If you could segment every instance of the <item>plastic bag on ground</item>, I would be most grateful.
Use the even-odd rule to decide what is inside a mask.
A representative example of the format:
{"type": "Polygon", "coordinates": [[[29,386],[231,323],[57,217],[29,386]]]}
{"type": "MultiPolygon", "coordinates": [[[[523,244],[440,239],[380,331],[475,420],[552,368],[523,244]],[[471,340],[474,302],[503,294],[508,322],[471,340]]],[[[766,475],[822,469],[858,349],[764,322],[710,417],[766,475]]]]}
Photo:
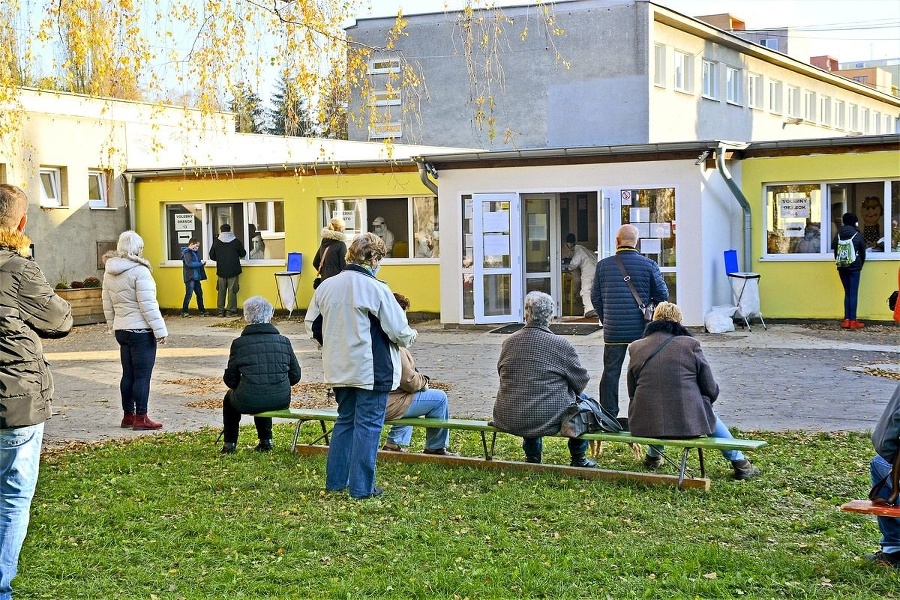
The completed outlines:
{"type": "Polygon", "coordinates": [[[725,305],[721,306],[715,306],[709,311],[705,317],[704,323],[706,330],[710,333],[721,333],[730,332],[735,330],[734,323],[732,318],[736,310],[736,306],[725,305]]]}

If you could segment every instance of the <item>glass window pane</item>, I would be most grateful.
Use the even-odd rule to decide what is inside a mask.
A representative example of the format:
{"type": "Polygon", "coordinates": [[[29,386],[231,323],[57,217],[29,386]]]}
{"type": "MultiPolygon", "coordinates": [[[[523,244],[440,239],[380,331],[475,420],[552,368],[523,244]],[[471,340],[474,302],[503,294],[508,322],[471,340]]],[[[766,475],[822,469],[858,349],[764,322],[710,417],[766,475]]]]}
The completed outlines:
{"type": "Polygon", "coordinates": [[[499,274],[495,275],[483,275],[484,293],[484,316],[490,316],[507,315],[512,313],[510,292],[511,288],[511,275],[507,274],[499,274]]]}
{"type": "Polygon", "coordinates": [[[639,251],[649,258],[656,261],[662,267],[676,267],[675,211],[675,188],[659,188],[657,189],[642,189],[622,190],[622,207],[621,222],[624,224],[628,223],[637,226],[640,238],[639,251]]]}
{"type": "Polygon", "coordinates": [[[89,200],[102,200],[103,198],[101,182],[102,176],[98,173],[90,173],[88,179],[88,184],[89,188],[88,195],[89,200]]]}
{"type": "Polygon", "coordinates": [[[894,252],[900,252],[900,181],[891,181],[890,208],[891,217],[890,222],[891,226],[890,235],[888,242],[888,247],[894,252]]]}
{"type": "Polygon", "coordinates": [[[772,254],[787,254],[821,252],[821,222],[822,214],[821,189],[818,184],[793,184],[767,187],[767,253],[772,254]]]}
{"type": "Polygon", "coordinates": [[[415,197],[413,201],[414,256],[418,258],[439,258],[438,203],[436,197],[415,197]]]}
{"type": "Polygon", "coordinates": [[[387,258],[406,258],[410,257],[409,248],[409,198],[392,198],[382,199],[366,199],[366,211],[369,222],[365,230],[373,232],[384,240],[387,250],[387,258]]]}
{"type": "Polygon", "coordinates": [[[324,201],[324,207],[323,216],[324,218],[323,227],[327,226],[333,217],[339,217],[344,220],[345,228],[345,240],[349,241],[365,230],[365,226],[363,220],[363,202],[356,199],[335,199],[324,201]]]}
{"type": "Polygon", "coordinates": [[[200,252],[204,257],[208,255],[208,249],[204,241],[204,234],[202,222],[202,204],[172,204],[165,207],[165,224],[168,241],[166,252],[166,260],[181,261],[181,249],[187,246],[189,239],[193,237],[200,240],[200,252]]]}

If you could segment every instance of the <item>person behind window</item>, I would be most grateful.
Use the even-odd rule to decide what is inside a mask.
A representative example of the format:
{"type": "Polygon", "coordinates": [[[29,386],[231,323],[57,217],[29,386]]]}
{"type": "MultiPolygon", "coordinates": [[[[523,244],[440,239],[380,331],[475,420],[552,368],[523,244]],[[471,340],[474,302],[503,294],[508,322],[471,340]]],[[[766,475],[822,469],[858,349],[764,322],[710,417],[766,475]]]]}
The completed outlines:
{"type": "Polygon", "coordinates": [[[796,247],[796,253],[816,253],[820,252],[821,248],[820,228],[818,224],[814,223],[808,223],[805,228],[804,237],[800,239],[796,247]]]}
{"type": "Polygon", "coordinates": [[[372,222],[372,232],[383,240],[386,250],[386,257],[392,257],[395,240],[395,236],[388,228],[385,223],[385,218],[378,216],[372,222]]]}
{"type": "Polygon", "coordinates": [[[181,317],[189,317],[189,306],[192,295],[196,293],[198,309],[200,316],[206,316],[201,282],[207,279],[205,268],[206,261],[201,259],[199,252],[200,243],[198,239],[191,237],[186,247],[182,249],[183,273],[183,279],[185,286],[185,294],[182,306],[181,317]]]}
{"type": "Polygon", "coordinates": [[[862,329],[865,325],[857,320],[858,293],[861,273],[866,257],[866,245],[857,227],[859,221],[854,213],[845,213],[842,217],[842,227],[832,241],[832,247],[836,259],[838,240],[846,240],[851,239],[856,253],[856,258],[851,265],[843,267],[836,267],[844,290],[844,318],[841,324],[842,329],[862,329]]]}
{"type": "MultiPolygon", "coordinates": [[[[712,371],[699,343],[682,324],[682,312],[676,304],[662,301],[656,308],[652,322],[646,326],[643,338],[632,343],[628,349],[630,360],[627,375],[627,386],[630,402],[628,412],[631,435],[658,438],[687,438],[710,435],[723,438],[733,438],[727,427],[713,411],[712,404],[718,399],[719,387],[713,377],[712,371]]],[[[735,479],[747,479],[758,476],[761,472],[738,450],[723,450],[722,455],[732,464],[735,479]]],[[[656,472],[662,465],[662,447],[650,445],[643,464],[646,468],[656,472]]]]}
{"type": "Polygon", "coordinates": [[[124,414],[120,427],[138,430],[151,430],[163,428],[162,424],[151,420],[147,415],[152,371],[155,363],[158,344],[165,344],[168,332],[156,298],[156,285],[151,272],[150,264],[142,255],[144,244],[142,239],[135,231],[125,231],[119,237],[116,254],[107,260],[102,286],[103,309],[108,326],[120,347],[122,374],[120,385],[121,400],[124,414]]]}
{"type": "MultiPolygon", "coordinates": [[[[254,296],[243,302],[243,316],[248,324],[237,339],[233,340],[223,380],[228,388],[223,400],[224,443],[220,453],[229,454],[236,452],[241,415],[288,408],[291,400],[291,386],[299,382],[301,378],[301,369],[291,344],[270,322],[275,310],[269,301],[259,296],[254,296]]],[[[255,450],[261,452],[269,451],[273,448],[272,419],[264,417],[253,417],[259,440],[255,450]]]]}
{"type": "Polygon", "coordinates": [[[861,205],[863,222],[862,232],[866,247],[871,250],[876,251],[884,251],[885,248],[883,236],[883,207],[880,199],[876,196],[870,196],[865,198],[861,205]]]}
{"type": "Polygon", "coordinates": [[[576,271],[580,280],[580,295],[582,299],[584,311],[583,316],[589,318],[598,317],[591,301],[591,296],[598,259],[595,253],[580,245],[576,245],[576,236],[572,233],[568,233],[566,239],[566,247],[571,253],[571,258],[567,267],[569,271],[576,271]]]}
{"type": "Polygon", "coordinates": [[[249,257],[252,260],[257,260],[264,259],[266,246],[261,233],[257,232],[251,239],[251,247],[249,257]]]}
{"type": "MultiPolygon", "coordinates": [[[[569,341],[549,330],[549,323],[555,312],[555,304],[550,295],[533,290],[526,295],[524,304],[525,326],[508,337],[503,343],[498,361],[499,387],[494,405],[491,424],[499,430],[523,437],[522,447],[528,463],[542,463],[542,436],[558,434],[568,407],[576,402],[576,397],[582,394],[590,378],[575,349],[569,341]]],[[[596,462],[585,457],[589,441],[569,438],[570,466],[590,468],[596,467],[596,462]]]]}
{"type": "Polygon", "coordinates": [[[321,234],[322,239],[319,247],[313,259],[313,265],[323,281],[341,272],[346,266],[346,258],[347,248],[344,235],[345,225],[344,221],[338,217],[333,217],[330,221],[328,226],[322,229],[321,234]]]}
{"type": "MultiPolygon", "coordinates": [[[[401,377],[399,387],[389,393],[385,421],[409,417],[422,417],[440,419],[450,418],[447,395],[443,390],[429,388],[429,378],[418,371],[412,354],[408,349],[400,347],[401,377]]],[[[426,431],[424,454],[454,456],[460,456],[448,450],[449,440],[449,430],[444,428],[434,428],[428,427],[426,431]]],[[[412,426],[403,426],[393,425],[390,429],[382,449],[395,452],[406,452],[412,436],[412,426]]],[[[397,293],[393,295],[402,309],[407,312],[410,304],[409,298],[397,293]]]]}

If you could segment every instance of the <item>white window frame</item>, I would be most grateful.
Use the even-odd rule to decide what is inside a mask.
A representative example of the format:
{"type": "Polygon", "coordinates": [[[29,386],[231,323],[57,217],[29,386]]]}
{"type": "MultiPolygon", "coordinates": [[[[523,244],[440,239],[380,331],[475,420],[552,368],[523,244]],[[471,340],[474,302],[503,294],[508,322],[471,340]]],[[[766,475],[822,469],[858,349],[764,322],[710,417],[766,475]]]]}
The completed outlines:
{"type": "Polygon", "coordinates": [[[693,55],[678,50],[674,50],[674,58],[673,81],[675,90],[681,92],[690,94],[693,93],[693,55]]]}
{"type": "Polygon", "coordinates": [[[665,87],[666,83],[666,46],[662,44],[654,44],[654,85],[660,87],[665,87]]]}
{"type": "Polygon", "coordinates": [[[816,123],[816,93],[810,90],[805,90],[803,94],[803,119],[810,123],[816,123]]]}
{"type": "Polygon", "coordinates": [[[41,206],[55,207],[59,207],[63,206],[62,195],[62,177],[60,168],[46,167],[40,167],[39,171],[39,175],[41,194],[41,206]]]}
{"type": "Polygon", "coordinates": [[[401,89],[382,89],[373,91],[369,99],[370,106],[394,106],[401,105],[402,101],[401,89]]]}
{"type": "Polygon", "coordinates": [[[878,135],[882,133],[881,128],[882,123],[881,114],[879,111],[874,111],[872,114],[872,121],[874,128],[873,134],[878,135]]]}
{"type": "Polygon", "coordinates": [[[780,80],[770,79],[768,86],[768,107],[769,111],[775,114],[783,114],[784,110],[783,97],[783,84],[780,80]]]}
{"type": "Polygon", "coordinates": [[[831,106],[832,100],[830,96],[821,95],[819,98],[819,121],[823,126],[830,127],[833,125],[833,121],[831,112],[832,104],[831,106]]]}
{"type": "Polygon", "coordinates": [[[848,121],[848,129],[853,132],[859,132],[859,118],[858,107],[856,104],[850,103],[848,109],[849,116],[848,121]]]}
{"type": "Polygon", "coordinates": [[[846,125],[846,112],[845,102],[842,100],[834,100],[834,127],[837,129],[844,130],[846,125]]]}
{"type": "Polygon", "coordinates": [[[719,74],[718,63],[713,61],[702,60],[701,91],[701,95],[705,98],[715,100],[719,100],[719,74]]]}
{"type": "Polygon", "coordinates": [[[743,105],[742,90],[742,70],[737,68],[726,66],[726,102],[738,105],[743,105]]]}
{"type": "Polygon", "coordinates": [[[369,139],[394,139],[402,137],[402,123],[398,121],[390,121],[388,122],[380,121],[369,125],[369,139]]]}
{"type": "Polygon", "coordinates": [[[798,118],[800,117],[800,88],[796,86],[788,85],[786,93],[787,100],[786,107],[786,116],[798,118]]]}
{"type": "Polygon", "coordinates": [[[748,75],[748,104],[750,108],[763,110],[764,106],[764,86],[762,74],[750,73],[748,75]]]}
{"type": "Polygon", "coordinates": [[[377,58],[375,59],[370,59],[368,63],[368,74],[372,75],[377,74],[381,74],[400,73],[401,69],[401,63],[399,58],[377,58]]]}
{"type": "Polygon", "coordinates": [[[768,49],[778,51],[778,38],[765,38],[760,40],[759,41],[759,45],[768,48],[768,49]]]}
{"type": "Polygon", "coordinates": [[[96,170],[92,169],[88,171],[88,204],[90,208],[109,208],[109,193],[107,172],[103,170],[96,170]],[[90,196],[91,182],[94,178],[98,179],[96,187],[99,192],[99,198],[94,198],[90,196]]]}
{"type": "Polygon", "coordinates": [[[870,109],[866,107],[862,107],[860,113],[860,126],[859,130],[864,134],[868,134],[870,131],[870,109]]]}

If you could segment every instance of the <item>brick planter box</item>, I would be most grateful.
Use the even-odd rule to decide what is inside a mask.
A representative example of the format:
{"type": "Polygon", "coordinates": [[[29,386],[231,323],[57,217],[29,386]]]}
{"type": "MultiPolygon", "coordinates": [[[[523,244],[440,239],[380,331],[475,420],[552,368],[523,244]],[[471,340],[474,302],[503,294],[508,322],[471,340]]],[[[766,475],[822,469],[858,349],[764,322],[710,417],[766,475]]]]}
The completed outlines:
{"type": "Polygon", "coordinates": [[[68,288],[64,289],[56,289],[55,292],[72,306],[73,321],[75,325],[81,325],[99,323],[103,323],[106,321],[102,305],[102,288],[68,288]]]}

